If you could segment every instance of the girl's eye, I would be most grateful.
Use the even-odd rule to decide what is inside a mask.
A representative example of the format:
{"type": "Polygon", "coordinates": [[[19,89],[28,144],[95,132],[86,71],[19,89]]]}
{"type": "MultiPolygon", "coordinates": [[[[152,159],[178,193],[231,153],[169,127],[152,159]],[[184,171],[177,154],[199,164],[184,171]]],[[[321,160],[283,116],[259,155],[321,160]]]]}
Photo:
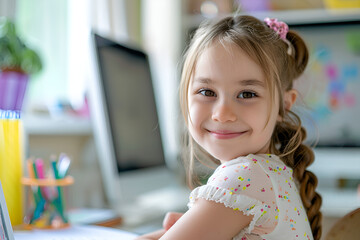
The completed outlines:
{"type": "Polygon", "coordinates": [[[251,98],[257,97],[256,93],[248,91],[243,91],[245,92],[241,92],[238,96],[240,98],[246,99],[251,98]]]}
{"type": "Polygon", "coordinates": [[[203,89],[198,92],[204,96],[209,97],[216,97],[216,96],[215,92],[211,91],[212,90],[203,89]]]}

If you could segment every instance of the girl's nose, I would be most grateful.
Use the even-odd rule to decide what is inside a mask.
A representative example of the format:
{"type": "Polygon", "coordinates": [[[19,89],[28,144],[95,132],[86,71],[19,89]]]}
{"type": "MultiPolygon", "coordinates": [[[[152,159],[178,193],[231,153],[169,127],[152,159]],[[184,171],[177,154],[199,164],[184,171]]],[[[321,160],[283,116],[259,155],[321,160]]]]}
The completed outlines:
{"type": "Polygon", "coordinates": [[[228,103],[224,101],[225,102],[218,102],[214,107],[212,115],[212,120],[216,121],[221,122],[235,121],[237,119],[235,111],[231,103],[228,103]]]}

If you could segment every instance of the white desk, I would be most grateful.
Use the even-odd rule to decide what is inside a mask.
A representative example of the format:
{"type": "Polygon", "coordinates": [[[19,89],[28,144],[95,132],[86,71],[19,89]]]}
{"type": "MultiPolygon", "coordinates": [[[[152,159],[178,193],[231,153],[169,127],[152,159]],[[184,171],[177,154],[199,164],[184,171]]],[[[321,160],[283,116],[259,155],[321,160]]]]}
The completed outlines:
{"type": "Polygon", "coordinates": [[[135,234],[116,229],[96,226],[74,226],[65,229],[55,230],[37,230],[22,232],[14,232],[15,240],[76,240],[74,239],[81,240],[111,240],[116,239],[127,240],[131,240],[135,239],[137,235],[135,234]]]}

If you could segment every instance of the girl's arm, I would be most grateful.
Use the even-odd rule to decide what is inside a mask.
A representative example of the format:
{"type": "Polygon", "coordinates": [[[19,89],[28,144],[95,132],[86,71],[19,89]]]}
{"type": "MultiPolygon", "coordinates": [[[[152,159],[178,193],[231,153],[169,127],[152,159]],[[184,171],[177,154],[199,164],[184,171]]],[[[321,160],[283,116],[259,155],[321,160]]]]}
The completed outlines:
{"type": "Polygon", "coordinates": [[[170,229],[183,214],[184,213],[172,212],[168,212],[165,217],[163,221],[163,228],[165,229],[158,230],[141,236],[135,239],[136,240],[156,240],[163,236],[168,229],[170,229]]]}
{"type": "Polygon", "coordinates": [[[163,221],[163,227],[165,230],[169,230],[183,215],[185,213],[173,212],[168,212],[165,217],[163,221]]]}
{"type": "Polygon", "coordinates": [[[164,234],[167,231],[164,229],[162,229],[160,230],[146,234],[136,238],[135,240],[157,240],[161,238],[164,234]]]}
{"type": "Polygon", "coordinates": [[[242,212],[236,211],[231,208],[227,208],[224,204],[206,200],[204,199],[198,199],[190,209],[159,239],[164,240],[184,240],[193,239],[202,240],[200,239],[208,240],[231,239],[235,236],[244,228],[249,225],[254,216],[245,216],[242,212]]]}

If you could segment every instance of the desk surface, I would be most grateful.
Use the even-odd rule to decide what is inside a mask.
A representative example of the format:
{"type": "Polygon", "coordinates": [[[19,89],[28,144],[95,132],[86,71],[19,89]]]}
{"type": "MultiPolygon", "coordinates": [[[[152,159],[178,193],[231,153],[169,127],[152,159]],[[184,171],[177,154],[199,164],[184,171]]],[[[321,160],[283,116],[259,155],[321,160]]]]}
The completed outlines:
{"type": "Polygon", "coordinates": [[[55,240],[71,240],[78,239],[85,240],[89,239],[94,240],[109,240],[114,239],[129,240],[133,240],[137,235],[135,234],[116,229],[96,226],[74,226],[65,229],[53,230],[38,230],[19,232],[20,231],[14,232],[15,240],[50,240],[48,239],[55,240]]]}

